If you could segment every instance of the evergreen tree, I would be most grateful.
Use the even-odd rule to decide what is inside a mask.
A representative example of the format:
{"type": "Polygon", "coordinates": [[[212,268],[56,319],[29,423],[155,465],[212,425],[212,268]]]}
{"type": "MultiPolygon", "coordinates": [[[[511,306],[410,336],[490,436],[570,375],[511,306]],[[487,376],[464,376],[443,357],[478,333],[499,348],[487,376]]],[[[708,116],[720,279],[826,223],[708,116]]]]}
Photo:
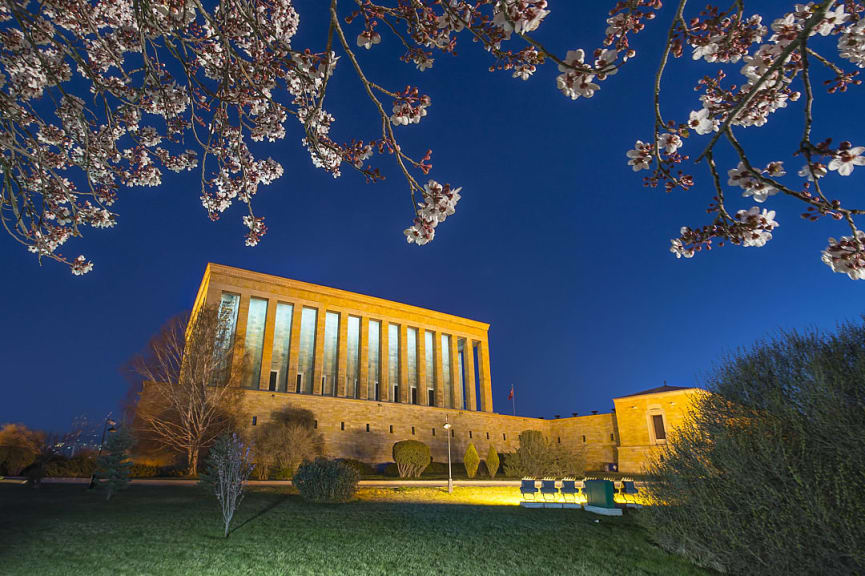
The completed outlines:
{"type": "Polygon", "coordinates": [[[97,465],[96,474],[97,478],[103,480],[96,485],[106,490],[106,500],[110,500],[114,493],[127,487],[129,482],[129,476],[132,465],[129,455],[129,451],[133,444],[133,439],[130,433],[122,426],[115,431],[109,434],[97,459],[97,465]]]}
{"type": "Polygon", "coordinates": [[[497,452],[492,444],[490,444],[486,461],[487,470],[489,475],[491,479],[495,478],[499,468],[500,464],[500,460],[497,452]]]}
{"type": "Polygon", "coordinates": [[[464,464],[468,478],[473,479],[477,472],[480,463],[480,459],[476,449],[472,443],[469,443],[464,456],[464,464]]]}

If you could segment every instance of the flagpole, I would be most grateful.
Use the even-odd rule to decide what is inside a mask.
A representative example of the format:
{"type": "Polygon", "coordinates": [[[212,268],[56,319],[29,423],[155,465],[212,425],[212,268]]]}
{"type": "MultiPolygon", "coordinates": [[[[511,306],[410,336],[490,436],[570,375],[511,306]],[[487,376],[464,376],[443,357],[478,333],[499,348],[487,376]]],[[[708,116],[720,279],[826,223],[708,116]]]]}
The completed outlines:
{"type": "Polygon", "coordinates": [[[513,410],[513,414],[515,417],[515,399],[514,388],[512,384],[511,398],[512,400],[513,410]]]}

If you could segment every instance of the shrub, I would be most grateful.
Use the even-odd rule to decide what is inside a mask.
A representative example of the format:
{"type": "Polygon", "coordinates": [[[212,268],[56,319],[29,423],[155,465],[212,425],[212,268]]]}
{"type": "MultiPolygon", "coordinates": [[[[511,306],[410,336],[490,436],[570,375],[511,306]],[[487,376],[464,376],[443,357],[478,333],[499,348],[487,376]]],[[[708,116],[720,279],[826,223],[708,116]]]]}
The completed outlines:
{"type": "Polygon", "coordinates": [[[288,467],[282,466],[277,466],[270,469],[270,478],[274,480],[280,480],[280,481],[292,479],[296,470],[288,467]]]}
{"type": "Polygon", "coordinates": [[[159,467],[153,465],[137,464],[133,463],[128,474],[132,478],[152,478],[158,476],[160,471],[159,467]]]}
{"type": "Polygon", "coordinates": [[[468,478],[473,479],[477,472],[480,462],[480,458],[474,445],[470,441],[465,453],[463,463],[465,467],[468,478]]]}
{"type": "Polygon", "coordinates": [[[267,463],[261,462],[256,462],[254,465],[253,470],[251,474],[258,480],[268,480],[270,477],[271,467],[267,463]]]}
{"type": "Polygon", "coordinates": [[[257,427],[253,436],[256,466],[260,471],[255,475],[262,479],[266,478],[268,471],[276,476],[282,476],[289,480],[302,462],[310,461],[321,455],[323,450],[323,438],[314,430],[314,414],[308,410],[288,406],[271,414],[270,420],[257,427]]]}
{"type": "Polygon", "coordinates": [[[649,507],[639,515],[658,543],[669,550],[685,554],[693,560],[733,574],[759,573],[768,576],[794,574],[865,574],[865,504],[861,491],[865,474],[865,426],[861,423],[865,408],[865,325],[842,325],[836,335],[788,333],[727,359],[706,381],[709,394],[699,394],[689,422],[669,438],[663,461],[655,463],[648,478],[648,496],[665,505],[649,507]]]}
{"type": "Polygon", "coordinates": [[[50,459],[46,462],[44,470],[46,476],[51,477],[90,477],[95,471],[96,465],[95,458],[95,454],[88,452],[82,452],[70,458],[60,456],[56,456],[50,459]]]}
{"type": "Polygon", "coordinates": [[[328,460],[321,457],[311,462],[308,462],[300,466],[294,476],[293,482],[303,498],[309,501],[319,503],[340,503],[349,501],[356,492],[359,476],[357,471],[352,465],[340,460],[328,460]]]}
{"type": "Polygon", "coordinates": [[[371,465],[362,461],[354,459],[349,459],[343,458],[339,460],[355,469],[358,473],[359,477],[370,476],[377,474],[375,468],[371,465]]]}
{"type": "Polygon", "coordinates": [[[401,478],[413,477],[418,479],[431,461],[430,450],[428,446],[422,442],[414,440],[404,440],[394,444],[392,452],[395,461],[401,478]]]}
{"type": "Polygon", "coordinates": [[[584,458],[580,452],[571,452],[559,445],[550,443],[540,431],[529,430],[521,433],[519,437],[520,448],[505,459],[504,468],[507,476],[511,477],[580,476],[584,470],[584,458]]]}
{"type": "Polygon", "coordinates": [[[486,465],[487,471],[491,479],[494,479],[499,469],[500,461],[498,454],[494,448],[492,444],[489,447],[487,458],[485,463],[486,465]]]}
{"type": "Polygon", "coordinates": [[[187,468],[174,465],[170,465],[168,466],[164,466],[158,467],[158,476],[165,477],[183,477],[187,475],[187,468]]]}
{"type": "Polygon", "coordinates": [[[44,443],[44,434],[29,429],[22,424],[4,424],[0,430],[0,475],[18,475],[25,468],[34,462],[41,451],[44,443]]]}

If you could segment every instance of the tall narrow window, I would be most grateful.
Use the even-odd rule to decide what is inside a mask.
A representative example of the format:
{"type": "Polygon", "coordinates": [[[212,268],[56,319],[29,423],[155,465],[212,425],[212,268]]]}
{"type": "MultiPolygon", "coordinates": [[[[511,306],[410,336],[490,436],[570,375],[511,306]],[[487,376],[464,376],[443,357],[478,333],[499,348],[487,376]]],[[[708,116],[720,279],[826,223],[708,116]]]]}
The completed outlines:
{"type": "Polygon", "coordinates": [[[407,330],[406,347],[407,355],[407,375],[408,381],[406,385],[409,387],[410,402],[416,405],[417,401],[418,371],[417,358],[417,329],[409,327],[407,330]]]}
{"type": "Polygon", "coordinates": [[[218,354],[217,361],[221,364],[219,374],[228,370],[231,359],[231,353],[233,349],[240,299],[240,295],[231,293],[223,293],[221,297],[218,311],[219,321],[215,354],[218,354]]]}
{"type": "Polygon", "coordinates": [[[381,323],[376,320],[369,320],[368,349],[368,398],[372,400],[379,400],[380,360],[380,337],[381,323]]]}
{"type": "Polygon", "coordinates": [[[298,371],[301,393],[311,394],[313,390],[314,379],[313,374],[317,317],[318,311],[313,308],[309,308],[303,307],[301,317],[301,325],[298,358],[298,371]]]}
{"type": "Polygon", "coordinates": [[[355,398],[359,397],[358,383],[359,379],[360,353],[360,318],[353,316],[348,316],[347,335],[347,369],[346,396],[350,398],[355,398]]]}
{"type": "Polygon", "coordinates": [[[331,312],[326,312],[325,323],[324,350],[324,375],[322,391],[323,395],[335,396],[337,392],[338,340],[340,317],[339,313],[331,312]]]}
{"type": "Polygon", "coordinates": [[[451,361],[450,349],[451,339],[450,335],[441,334],[441,353],[443,393],[443,406],[447,408],[453,408],[452,398],[451,361]]]}
{"type": "Polygon", "coordinates": [[[458,339],[458,352],[457,356],[458,364],[458,376],[459,380],[458,384],[458,388],[461,392],[461,409],[467,409],[466,399],[467,395],[466,391],[465,382],[466,382],[464,368],[465,364],[464,360],[465,348],[465,339],[458,339]]]}
{"type": "Polygon", "coordinates": [[[661,441],[666,440],[666,435],[663,418],[662,414],[652,414],[652,420],[654,431],[655,439],[661,441]]]}
{"type": "Polygon", "coordinates": [[[399,378],[400,374],[400,356],[399,352],[400,348],[400,327],[396,324],[388,324],[388,380],[392,389],[391,401],[396,402],[400,402],[399,387],[401,383],[399,378]]]}
{"type": "Polygon", "coordinates": [[[276,390],[280,392],[285,392],[288,388],[287,383],[289,355],[291,335],[291,328],[293,312],[293,304],[277,303],[275,322],[273,346],[271,365],[270,368],[272,372],[277,372],[277,377],[276,390]]]}
{"type": "Polygon", "coordinates": [[[240,300],[240,295],[231,293],[222,293],[220,302],[219,311],[220,330],[218,334],[221,346],[225,349],[230,349],[233,344],[240,300]]]}
{"type": "Polygon", "coordinates": [[[435,369],[435,357],[434,334],[430,331],[425,331],[425,362],[426,366],[425,375],[425,386],[427,390],[428,400],[428,405],[435,406],[435,378],[436,374],[435,369]]]}
{"type": "Polygon", "coordinates": [[[262,354],[268,303],[267,299],[251,298],[249,306],[246,333],[246,341],[245,350],[249,363],[249,369],[246,375],[245,387],[255,389],[259,388],[261,373],[262,354]]]}

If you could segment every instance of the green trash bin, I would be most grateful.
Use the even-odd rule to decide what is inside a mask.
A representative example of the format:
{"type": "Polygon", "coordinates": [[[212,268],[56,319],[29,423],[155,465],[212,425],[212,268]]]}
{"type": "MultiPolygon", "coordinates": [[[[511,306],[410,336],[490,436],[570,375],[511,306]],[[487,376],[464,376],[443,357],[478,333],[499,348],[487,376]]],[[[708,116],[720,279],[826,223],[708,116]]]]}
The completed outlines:
{"type": "Polygon", "coordinates": [[[621,510],[615,506],[614,497],[614,482],[607,480],[594,479],[584,480],[584,486],[583,491],[587,499],[587,503],[584,508],[589,511],[607,515],[621,515],[621,510]]]}

